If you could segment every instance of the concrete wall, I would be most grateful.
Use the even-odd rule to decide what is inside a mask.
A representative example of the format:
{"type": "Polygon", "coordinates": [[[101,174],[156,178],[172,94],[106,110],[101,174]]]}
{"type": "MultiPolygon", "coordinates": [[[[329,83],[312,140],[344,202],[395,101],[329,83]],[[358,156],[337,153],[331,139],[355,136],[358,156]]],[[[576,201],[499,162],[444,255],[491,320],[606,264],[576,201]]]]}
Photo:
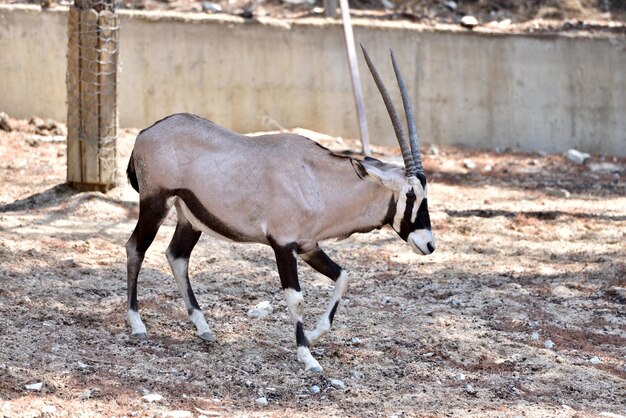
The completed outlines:
{"type": "MultiPolygon", "coordinates": [[[[372,27],[356,20],[355,39],[365,44],[392,92],[396,93],[387,48],[393,46],[411,91],[421,137],[425,142],[483,147],[509,147],[533,150],[562,151],[573,146],[590,152],[626,155],[626,37],[488,35],[463,31],[431,31],[412,24],[378,22],[372,27]]],[[[186,15],[122,12],[120,39],[122,69],[119,84],[121,126],[144,127],[170,113],[187,111],[199,114],[240,132],[266,130],[270,119],[288,128],[297,126],[346,137],[359,136],[341,26],[315,19],[288,24],[268,19],[258,23],[227,16],[186,15]]],[[[36,7],[0,5],[0,109],[16,117],[42,116],[65,119],[66,15],[63,9],[41,12],[36,7]]],[[[370,134],[374,144],[395,144],[392,129],[378,93],[361,58],[361,68],[370,134]]]]}

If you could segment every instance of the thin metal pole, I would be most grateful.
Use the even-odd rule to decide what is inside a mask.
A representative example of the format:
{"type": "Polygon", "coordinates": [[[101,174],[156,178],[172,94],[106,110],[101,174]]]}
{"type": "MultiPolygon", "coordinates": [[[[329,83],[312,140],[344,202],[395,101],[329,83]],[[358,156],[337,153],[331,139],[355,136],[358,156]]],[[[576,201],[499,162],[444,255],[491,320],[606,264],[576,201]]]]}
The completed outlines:
{"type": "Polygon", "coordinates": [[[340,5],[344,31],[346,46],[351,74],[352,83],[356,104],[361,136],[362,150],[363,154],[367,156],[371,154],[369,143],[369,136],[363,102],[363,97],[357,61],[356,51],[350,15],[348,0],[340,0],[340,5]]]}
{"type": "Polygon", "coordinates": [[[336,0],[325,0],[323,1],[325,12],[325,16],[331,18],[335,18],[336,16],[336,10],[337,4],[336,0]]]}

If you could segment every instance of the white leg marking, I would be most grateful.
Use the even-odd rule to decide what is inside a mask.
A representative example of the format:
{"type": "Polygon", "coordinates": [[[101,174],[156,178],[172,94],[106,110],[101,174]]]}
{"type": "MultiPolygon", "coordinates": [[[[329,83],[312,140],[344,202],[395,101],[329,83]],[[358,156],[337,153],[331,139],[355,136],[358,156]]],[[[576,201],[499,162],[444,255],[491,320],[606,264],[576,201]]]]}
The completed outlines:
{"type": "Polygon", "coordinates": [[[346,293],[348,285],[348,277],[346,272],[342,270],[341,274],[335,283],[334,291],[326,310],[318,322],[315,329],[311,331],[306,331],[305,334],[310,345],[316,343],[320,338],[328,333],[331,327],[330,316],[335,305],[346,293]]]}
{"type": "Polygon", "coordinates": [[[193,322],[197,329],[197,335],[201,335],[205,333],[212,333],[210,328],[206,321],[202,311],[194,309],[190,315],[189,314],[189,319],[193,322]]]}
{"type": "Polygon", "coordinates": [[[189,297],[187,278],[188,276],[188,269],[189,259],[181,258],[174,259],[167,253],[167,257],[178,287],[186,306],[187,311],[190,312],[189,317],[190,321],[196,326],[198,336],[201,336],[207,333],[212,334],[209,326],[207,323],[202,311],[194,308],[191,304],[189,297]]]}
{"type": "Polygon", "coordinates": [[[293,289],[288,288],[284,290],[287,306],[290,312],[293,323],[297,324],[298,321],[302,322],[302,309],[303,297],[302,293],[293,289]]]}
{"type": "Polygon", "coordinates": [[[309,348],[300,345],[297,349],[297,357],[298,361],[304,364],[306,371],[318,372],[322,372],[323,370],[318,361],[314,359],[310,352],[309,348]]]}
{"type": "Polygon", "coordinates": [[[147,334],[146,328],[142,321],[138,312],[133,310],[128,310],[127,318],[132,330],[131,334],[134,335],[143,334],[147,334]]]}

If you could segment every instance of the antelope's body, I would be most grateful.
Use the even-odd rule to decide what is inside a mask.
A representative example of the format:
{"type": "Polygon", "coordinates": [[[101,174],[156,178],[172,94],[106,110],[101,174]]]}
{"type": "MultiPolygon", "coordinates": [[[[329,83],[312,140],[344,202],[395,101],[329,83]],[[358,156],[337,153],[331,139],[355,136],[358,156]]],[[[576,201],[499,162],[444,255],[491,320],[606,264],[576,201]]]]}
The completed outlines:
{"type": "Polygon", "coordinates": [[[198,336],[207,341],[215,341],[189,283],[188,270],[189,257],[202,232],[235,242],[267,244],[274,250],[281,283],[296,331],[297,357],[309,371],[322,371],[321,366],[312,356],[308,347],[329,331],[340,300],[347,288],[348,280],[345,271],[328,257],[319,246],[319,242],[331,238],[344,238],[356,232],[367,232],[388,224],[418,253],[431,254],[435,246],[428,213],[426,179],[423,174],[412,114],[406,102],[406,92],[392,55],[405,105],[411,138],[410,148],[388,95],[366,53],[366,59],[387,106],[403,153],[405,169],[370,158],[361,161],[338,155],[304,137],[290,134],[251,136],[240,135],[199,117],[188,114],[171,115],[138,134],[127,171],[130,182],[140,194],[139,217],[137,225],[126,246],[128,261],[128,318],[134,337],[147,338],[146,329],[139,316],[137,300],[137,279],[145,253],[172,206],[177,207],[178,223],[166,255],[198,336]],[[335,282],[335,289],[326,310],[312,331],[304,331],[301,292],[297,271],[297,256],[335,282]]]}
{"type": "Polygon", "coordinates": [[[200,117],[188,114],[178,114],[169,117],[141,132],[136,141],[132,157],[140,193],[146,196],[178,197],[184,215],[198,230],[237,242],[249,242],[267,244],[273,239],[282,244],[297,242],[301,252],[312,251],[319,240],[349,235],[356,231],[368,231],[383,225],[392,199],[392,192],[373,183],[360,180],[349,158],[336,155],[309,139],[294,134],[278,134],[251,137],[237,134],[200,117]]]}

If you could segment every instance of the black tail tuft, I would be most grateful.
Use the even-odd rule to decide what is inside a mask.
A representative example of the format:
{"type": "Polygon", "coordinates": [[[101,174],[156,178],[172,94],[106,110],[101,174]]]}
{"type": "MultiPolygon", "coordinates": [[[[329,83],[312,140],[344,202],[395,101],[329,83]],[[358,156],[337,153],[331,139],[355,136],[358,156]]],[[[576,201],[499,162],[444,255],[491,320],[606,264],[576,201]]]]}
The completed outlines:
{"type": "Polygon", "coordinates": [[[139,191],[139,187],[134,164],[133,154],[131,154],[131,155],[127,169],[127,176],[130,183],[134,190],[135,189],[138,193],[139,191]]]}

